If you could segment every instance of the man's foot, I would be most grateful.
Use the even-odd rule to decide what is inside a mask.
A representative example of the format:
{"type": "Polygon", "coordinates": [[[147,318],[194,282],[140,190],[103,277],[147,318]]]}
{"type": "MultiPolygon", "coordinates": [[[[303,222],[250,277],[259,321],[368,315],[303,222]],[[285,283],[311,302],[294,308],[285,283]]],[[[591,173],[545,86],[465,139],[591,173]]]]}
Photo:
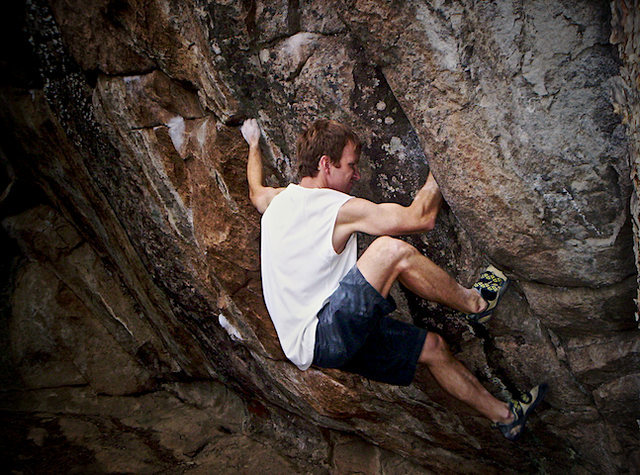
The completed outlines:
{"type": "Polygon", "coordinates": [[[522,433],[528,416],[543,399],[547,391],[548,387],[545,383],[534,387],[529,392],[522,396],[520,400],[513,400],[509,402],[509,408],[514,417],[514,421],[508,424],[497,423],[495,425],[507,439],[514,441],[518,439],[522,433]]]}
{"type": "Polygon", "coordinates": [[[478,313],[469,314],[465,315],[467,319],[473,322],[483,323],[489,320],[503,293],[505,292],[508,285],[508,279],[500,270],[490,265],[481,275],[478,281],[474,284],[472,288],[479,292],[481,296],[488,304],[484,310],[478,313]]]}

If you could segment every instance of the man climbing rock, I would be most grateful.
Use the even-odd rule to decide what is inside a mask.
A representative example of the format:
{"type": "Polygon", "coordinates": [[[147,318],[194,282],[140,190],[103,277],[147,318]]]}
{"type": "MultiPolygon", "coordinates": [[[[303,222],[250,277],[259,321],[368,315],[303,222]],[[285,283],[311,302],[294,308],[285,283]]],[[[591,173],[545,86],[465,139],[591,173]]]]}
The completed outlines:
{"type": "Polygon", "coordinates": [[[407,385],[411,383],[418,363],[426,365],[436,380],[448,393],[471,406],[493,422],[508,439],[515,440],[520,436],[527,417],[544,396],[546,385],[535,386],[521,399],[505,403],[493,397],[451,352],[441,335],[388,317],[396,306],[389,294],[393,282],[398,281],[422,298],[443,304],[465,313],[470,320],[483,322],[489,319],[507,285],[507,278],[497,269],[489,267],[471,289],[465,288],[411,245],[391,236],[428,231],[433,228],[442,202],[442,196],[432,173],[409,207],[393,203],[378,204],[348,195],[359,176],[358,165],[362,143],[349,127],[332,120],[318,120],[300,135],[297,144],[297,158],[301,181],[283,188],[263,186],[262,159],[259,144],[261,132],[256,120],[248,119],[240,129],[249,146],[247,174],[251,202],[263,216],[261,223],[261,267],[264,298],[285,355],[302,371],[313,365],[324,368],[337,368],[390,384],[407,385]],[[358,259],[356,231],[379,236],[358,259]]]}

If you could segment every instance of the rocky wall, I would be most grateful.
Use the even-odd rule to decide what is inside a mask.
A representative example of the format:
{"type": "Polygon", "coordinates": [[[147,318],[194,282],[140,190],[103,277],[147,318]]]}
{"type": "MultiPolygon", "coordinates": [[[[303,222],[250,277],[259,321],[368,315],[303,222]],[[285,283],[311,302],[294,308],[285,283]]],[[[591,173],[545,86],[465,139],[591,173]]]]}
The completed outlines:
{"type": "MultiPolygon", "coordinates": [[[[640,126],[638,122],[640,98],[640,68],[638,58],[640,54],[640,4],[636,1],[617,1],[611,3],[612,11],[612,30],[610,40],[612,44],[617,44],[620,58],[622,62],[620,73],[620,80],[614,90],[613,103],[615,111],[622,116],[622,122],[626,125],[629,142],[630,174],[633,187],[631,199],[631,216],[634,232],[634,247],[636,267],[640,278],[640,213],[638,197],[640,188],[640,182],[638,171],[640,160],[640,126]]],[[[638,297],[636,301],[636,321],[640,321],[640,280],[638,281],[638,297]]]]}
{"type": "MultiPolygon", "coordinates": [[[[633,472],[640,463],[639,439],[640,343],[632,300],[638,289],[633,247],[638,201],[629,201],[637,178],[637,55],[637,9],[628,2],[550,2],[288,1],[175,1],[99,0],[88,5],[74,0],[31,0],[9,7],[5,31],[17,46],[2,54],[7,73],[2,80],[0,124],[11,133],[2,138],[3,175],[2,224],[13,250],[3,263],[2,348],[5,415],[61,411],[56,405],[42,406],[53,388],[62,388],[85,419],[97,396],[132,398],[148,394],[167,401],[167,385],[203,381],[197,396],[206,398],[209,381],[219,381],[238,394],[261,430],[295,453],[308,454],[318,470],[340,469],[345,460],[325,455],[342,453],[345,432],[405,457],[406,461],[434,471],[546,471],[633,472]],[[395,388],[336,371],[299,371],[285,360],[262,300],[259,267],[259,217],[248,201],[245,173],[247,149],[236,126],[251,115],[262,125],[267,183],[279,186],[296,179],[293,146],[299,129],[321,115],[350,123],[363,139],[362,178],[353,193],[370,199],[408,203],[431,169],[447,202],[432,233],[406,238],[467,285],[488,261],[504,269],[514,282],[490,325],[469,327],[461,316],[394,288],[401,309],[396,317],[442,332],[458,355],[492,392],[504,398],[545,379],[552,388],[520,444],[509,444],[477,414],[443,394],[424,369],[409,388],[395,388]]],[[[129,421],[128,425],[147,432],[141,440],[173,450],[174,427],[129,421]]],[[[373,470],[383,473],[393,457],[375,452],[373,470]]],[[[156,453],[162,469],[185,461],[156,453]]],[[[201,440],[213,460],[218,434],[201,440]]],[[[92,430],[65,431],[75,444],[92,430]]],[[[283,459],[300,471],[310,466],[283,459]]],[[[199,447],[175,448],[191,455],[199,447]]]]}

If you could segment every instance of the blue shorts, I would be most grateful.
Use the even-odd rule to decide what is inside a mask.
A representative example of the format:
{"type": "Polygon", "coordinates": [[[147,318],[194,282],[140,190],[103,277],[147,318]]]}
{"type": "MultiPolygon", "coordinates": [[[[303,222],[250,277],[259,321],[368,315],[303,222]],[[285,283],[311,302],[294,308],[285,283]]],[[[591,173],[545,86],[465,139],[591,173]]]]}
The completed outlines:
{"type": "Polygon", "coordinates": [[[427,334],[426,330],[386,316],[396,308],[396,304],[390,296],[386,299],[373,287],[368,283],[355,265],[341,281],[337,290],[329,297],[328,301],[318,314],[318,319],[313,364],[325,368],[336,368],[361,375],[369,379],[396,385],[408,386],[414,377],[418,359],[427,334]]]}

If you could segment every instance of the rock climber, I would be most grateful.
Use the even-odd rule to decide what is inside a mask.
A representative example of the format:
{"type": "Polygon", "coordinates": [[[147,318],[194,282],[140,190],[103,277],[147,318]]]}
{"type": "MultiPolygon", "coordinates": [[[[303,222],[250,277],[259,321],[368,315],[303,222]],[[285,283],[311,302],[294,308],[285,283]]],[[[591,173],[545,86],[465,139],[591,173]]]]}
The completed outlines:
{"type": "Polygon", "coordinates": [[[425,365],[442,388],[492,421],[508,439],[515,440],[520,436],[528,416],[543,398],[547,388],[545,384],[536,386],[519,398],[506,403],[492,396],[466,367],[454,357],[441,335],[386,316],[397,307],[389,293],[393,282],[398,281],[422,298],[443,304],[464,313],[469,320],[483,323],[489,319],[507,286],[508,280],[502,272],[490,265],[470,290],[464,287],[410,244],[390,236],[429,231],[433,228],[442,202],[441,192],[431,172],[409,207],[393,203],[376,204],[349,194],[353,185],[360,177],[358,166],[362,143],[351,128],[334,120],[318,119],[299,136],[296,148],[300,182],[283,188],[264,186],[260,145],[261,131],[256,119],[248,119],[242,124],[241,131],[249,146],[247,173],[251,201],[261,215],[261,268],[264,299],[286,357],[303,371],[314,365],[321,368],[337,368],[388,384],[407,385],[413,380],[418,362],[425,365]],[[358,258],[356,231],[379,236],[358,258]]]}

